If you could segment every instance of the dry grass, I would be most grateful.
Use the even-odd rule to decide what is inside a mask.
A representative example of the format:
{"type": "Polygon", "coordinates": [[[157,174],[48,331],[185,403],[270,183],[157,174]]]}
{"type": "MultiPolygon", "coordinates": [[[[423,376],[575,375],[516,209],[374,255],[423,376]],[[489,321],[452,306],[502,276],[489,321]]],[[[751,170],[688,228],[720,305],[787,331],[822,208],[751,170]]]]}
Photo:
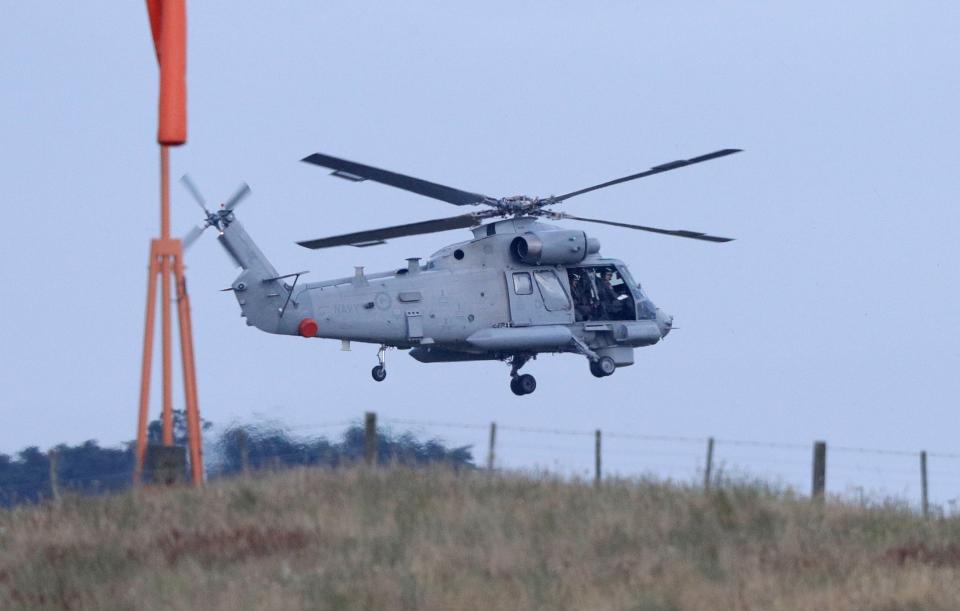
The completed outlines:
{"type": "Polygon", "coordinates": [[[213,483],[205,491],[159,490],[90,499],[71,498],[57,504],[0,511],[0,609],[382,609],[466,610],[471,609],[618,609],[639,611],[757,609],[916,611],[960,609],[960,519],[924,520],[899,507],[821,506],[755,485],[729,485],[709,495],[680,486],[645,482],[607,482],[601,487],[546,478],[397,468],[380,470],[302,470],[213,483]]]}

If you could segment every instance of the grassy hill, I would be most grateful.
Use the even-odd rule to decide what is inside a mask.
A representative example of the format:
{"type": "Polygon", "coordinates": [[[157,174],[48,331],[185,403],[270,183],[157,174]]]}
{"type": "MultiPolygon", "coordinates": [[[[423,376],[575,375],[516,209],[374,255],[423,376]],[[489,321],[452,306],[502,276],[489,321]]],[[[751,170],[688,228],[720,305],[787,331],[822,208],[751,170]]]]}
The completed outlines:
{"type": "Polygon", "coordinates": [[[239,611],[246,609],[504,609],[665,610],[786,609],[931,610],[960,608],[960,518],[924,520],[901,507],[863,507],[828,502],[824,507],[760,485],[730,484],[709,494],[677,485],[638,481],[609,481],[600,486],[542,477],[447,470],[390,468],[373,471],[358,469],[305,469],[213,482],[204,490],[152,490],[95,498],[67,498],[58,504],[23,506],[0,512],[0,609],[201,609],[239,611]]]}

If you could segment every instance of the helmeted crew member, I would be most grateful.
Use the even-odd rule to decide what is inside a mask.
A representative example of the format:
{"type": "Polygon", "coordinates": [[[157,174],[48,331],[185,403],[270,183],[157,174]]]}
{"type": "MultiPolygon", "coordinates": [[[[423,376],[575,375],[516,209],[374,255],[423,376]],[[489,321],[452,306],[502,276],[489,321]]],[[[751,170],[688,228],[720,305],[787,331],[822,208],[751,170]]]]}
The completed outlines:
{"type": "Polygon", "coordinates": [[[618,299],[619,295],[612,285],[613,272],[605,269],[598,284],[599,299],[601,307],[607,318],[612,318],[618,315],[622,309],[622,305],[618,299]]]}

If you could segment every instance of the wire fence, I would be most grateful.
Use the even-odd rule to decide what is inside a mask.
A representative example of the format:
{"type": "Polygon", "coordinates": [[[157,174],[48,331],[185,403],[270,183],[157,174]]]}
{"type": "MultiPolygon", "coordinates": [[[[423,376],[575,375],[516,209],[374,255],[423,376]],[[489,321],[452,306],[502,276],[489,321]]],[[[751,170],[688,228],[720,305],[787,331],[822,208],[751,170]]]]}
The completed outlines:
{"type": "MultiPolygon", "coordinates": [[[[413,427],[418,434],[438,436],[452,443],[472,446],[477,463],[490,467],[492,454],[494,467],[519,470],[546,471],[582,478],[612,477],[646,477],[701,484],[727,479],[759,480],[804,494],[814,494],[814,443],[776,442],[751,439],[650,434],[619,430],[598,432],[602,443],[596,444],[598,431],[510,425],[506,423],[479,423],[383,418],[382,423],[389,427],[413,427]]],[[[872,503],[893,502],[904,503],[922,511],[957,512],[960,493],[960,454],[942,451],[922,451],[842,445],[827,446],[827,458],[823,466],[825,493],[857,502],[872,503]]]]}
{"type": "MultiPolygon", "coordinates": [[[[608,477],[643,477],[706,485],[731,480],[758,480],[805,494],[817,494],[814,442],[806,444],[717,437],[697,437],[640,433],[621,430],[609,431],[522,426],[505,423],[479,423],[391,418],[381,418],[378,426],[411,433],[422,439],[438,439],[448,446],[468,446],[478,467],[535,472],[549,472],[559,476],[598,480],[608,477]]],[[[960,453],[830,445],[826,450],[827,458],[822,466],[824,493],[859,502],[900,502],[921,510],[953,515],[960,510],[960,453]]],[[[7,499],[19,497],[53,477],[62,489],[115,490],[131,478],[132,468],[98,473],[91,487],[91,478],[75,478],[39,473],[6,480],[2,492],[7,499]]],[[[361,420],[342,420],[277,427],[290,435],[336,439],[351,428],[362,426],[361,420]]],[[[300,451],[287,456],[271,456],[282,461],[295,460],[300,451]]]]}

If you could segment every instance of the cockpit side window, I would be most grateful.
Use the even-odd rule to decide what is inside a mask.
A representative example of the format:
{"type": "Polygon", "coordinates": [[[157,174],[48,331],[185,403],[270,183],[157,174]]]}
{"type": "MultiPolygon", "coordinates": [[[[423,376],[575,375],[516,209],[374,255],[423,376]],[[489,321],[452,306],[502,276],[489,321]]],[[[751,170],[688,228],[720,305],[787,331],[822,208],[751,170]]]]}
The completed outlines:
{"type": "Polygon", "coordinates": [[[518,295],[528,295],[532,294],[532,281],[528,272],[517,272],[513,274],[514,291],[518,295]]]}
{"type": "Polygon", "coordinates": [[[536,270],[534,273],[545,307],[549,311],[561,311],[570,309],[570,301],[557,276],[552,270],[536,270]]]}

